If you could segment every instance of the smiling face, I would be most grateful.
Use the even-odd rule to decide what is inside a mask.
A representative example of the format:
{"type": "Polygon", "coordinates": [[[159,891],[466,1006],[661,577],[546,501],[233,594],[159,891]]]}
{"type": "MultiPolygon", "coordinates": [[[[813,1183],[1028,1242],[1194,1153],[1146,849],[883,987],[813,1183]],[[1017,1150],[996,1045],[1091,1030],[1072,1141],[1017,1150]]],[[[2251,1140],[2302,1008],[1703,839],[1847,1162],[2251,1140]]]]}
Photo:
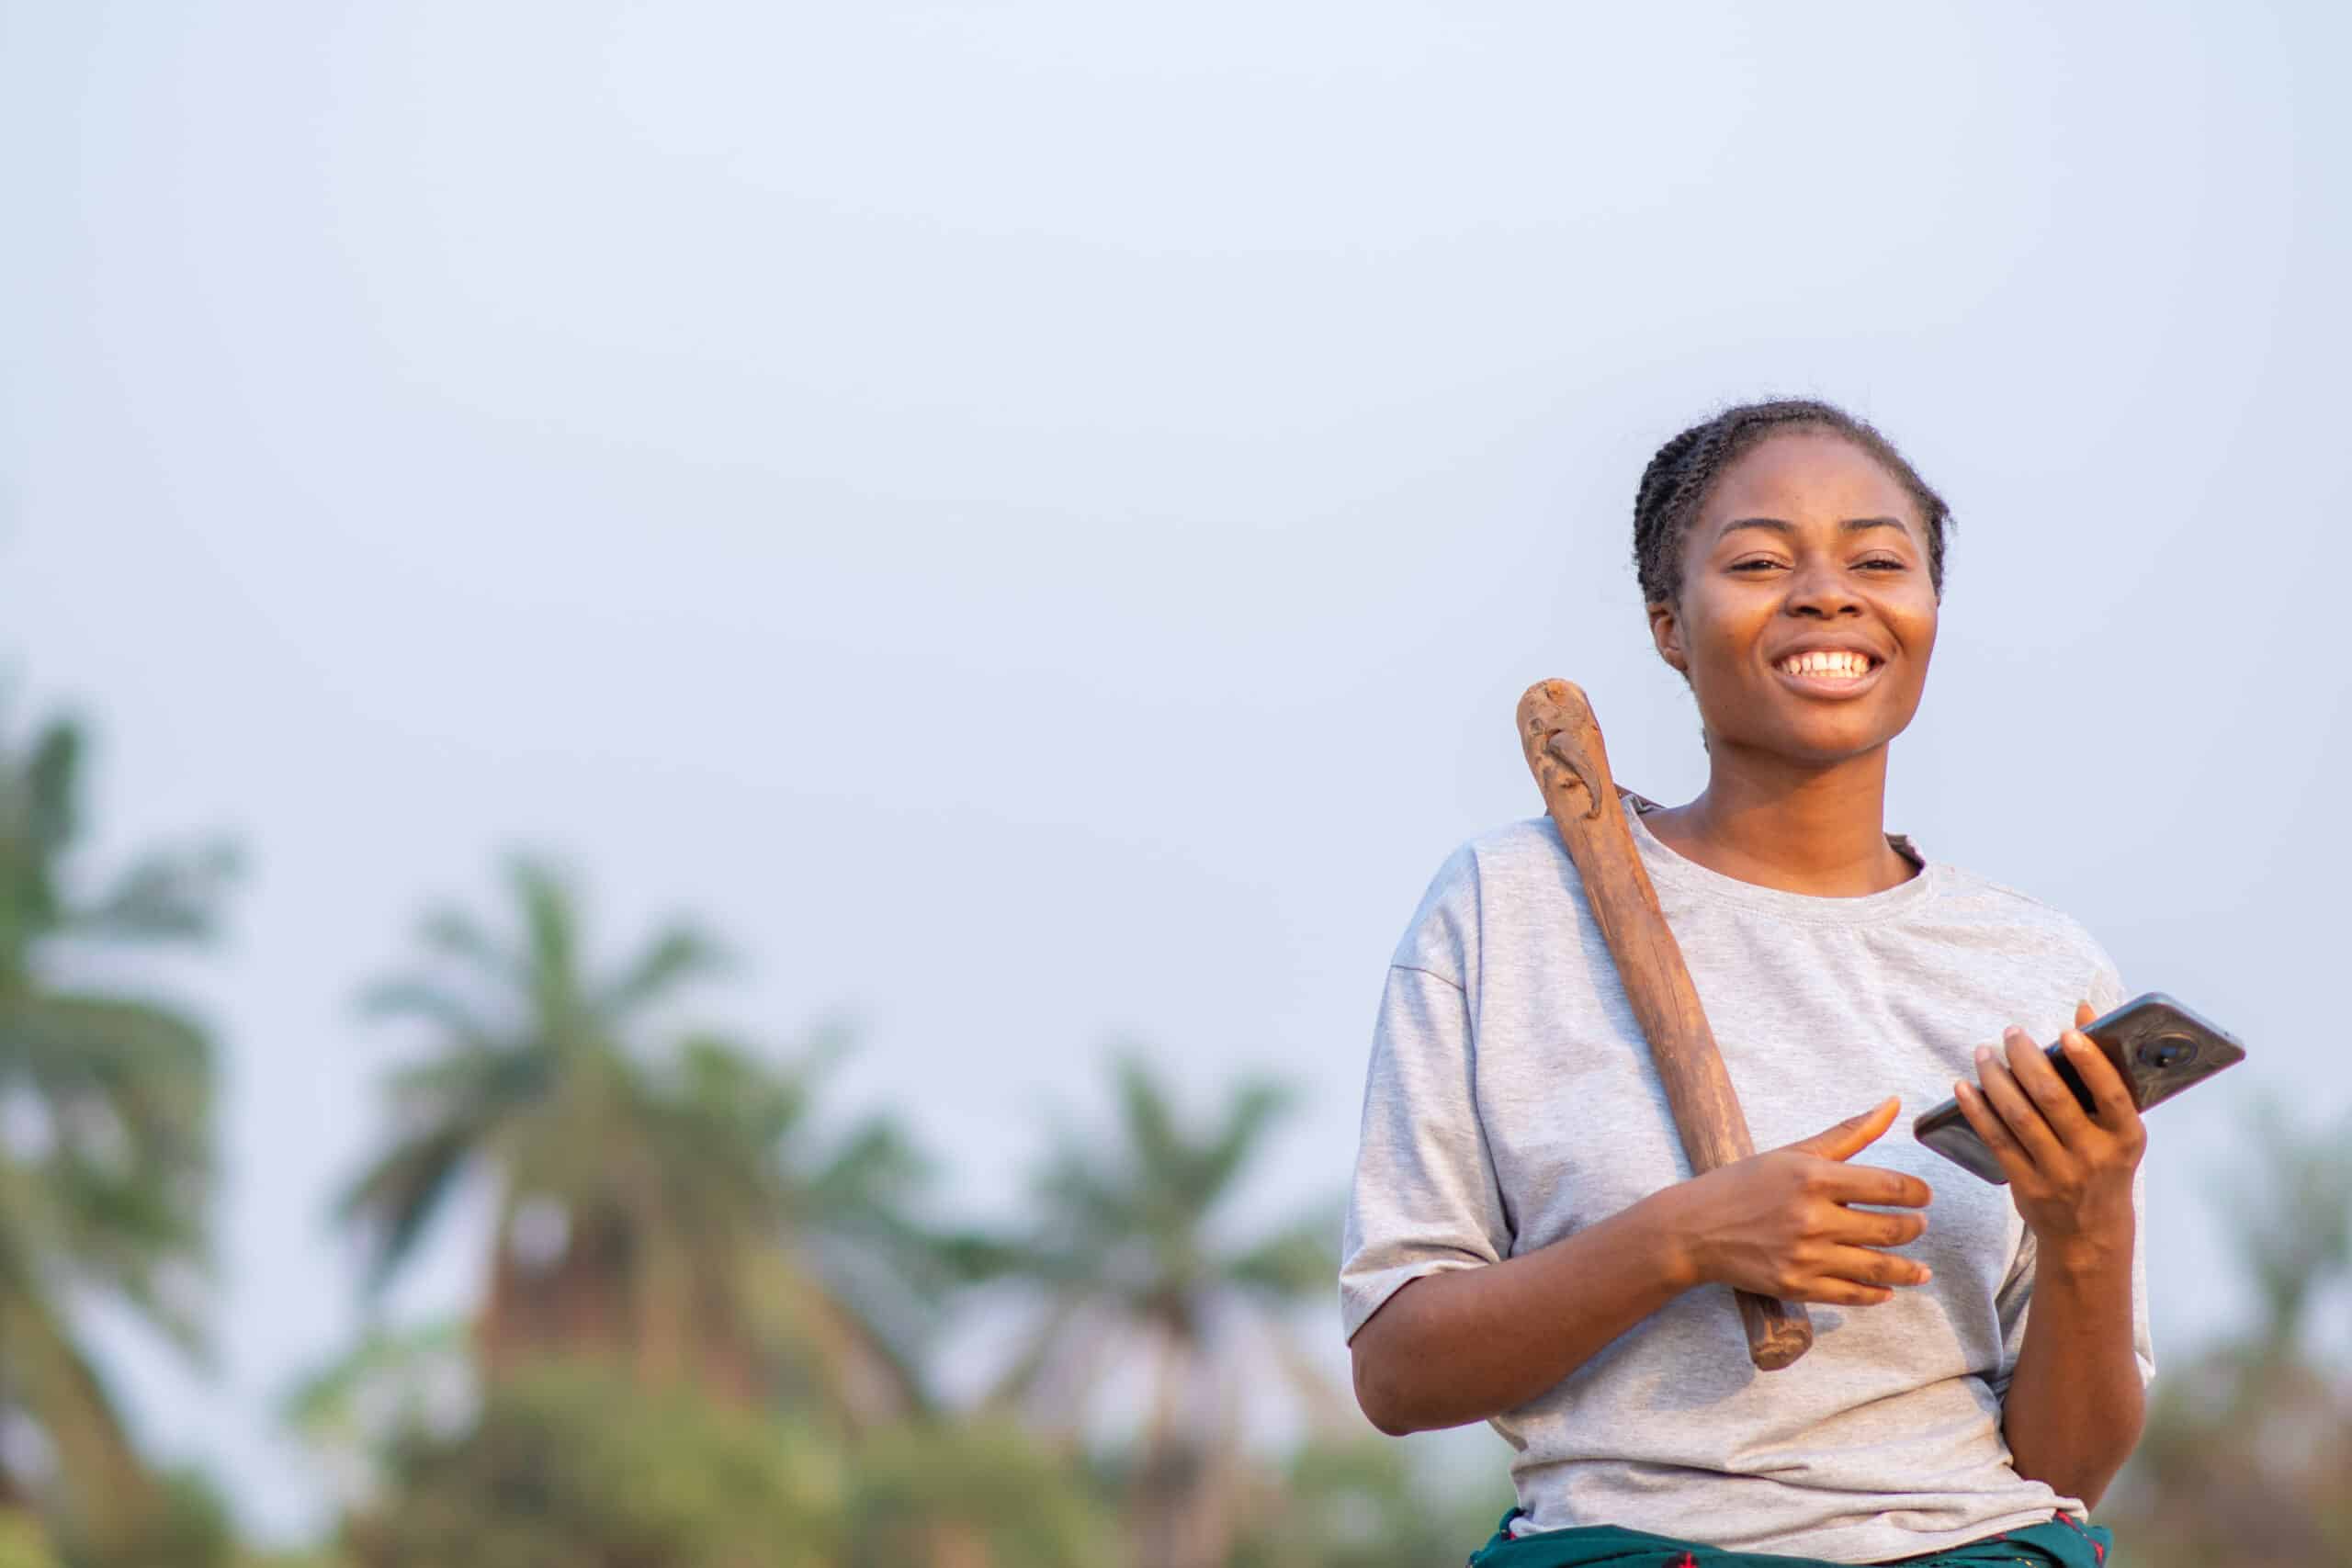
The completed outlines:
{"type": "Polygon", "coordinates": [[[1717,479],[1681,542],[1682,582],[1675,600],[1649,606],[1653,633],[1662,657],[1690,679],[1713,752],[1744,749],[1805,764],[1828,764],[1880,748],[1907,726],[1918,705],[1937,629],[1938,595],[1928,570],[1928,539],[1918,507],[1902,483],[1865,450],[1834,433],[1798,431],[1770,436],[1733,461],[1717,479]]]}

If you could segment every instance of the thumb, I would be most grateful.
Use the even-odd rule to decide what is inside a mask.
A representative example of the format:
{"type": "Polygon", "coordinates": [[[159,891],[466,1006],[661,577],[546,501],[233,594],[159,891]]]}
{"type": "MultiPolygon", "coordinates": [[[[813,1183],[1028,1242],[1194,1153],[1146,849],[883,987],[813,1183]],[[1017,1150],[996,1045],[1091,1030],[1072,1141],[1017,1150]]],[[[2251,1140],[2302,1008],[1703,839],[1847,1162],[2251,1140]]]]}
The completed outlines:
{"type": "Polygon", "coordinates": [[[1882,1136],[1891,1126],[1901,1105],[1899,1098],[1891,1096],[1871,1110],[1839,1122],[1823,1132],[1787,1146],[1830,1160],[1845,1161],[1882,1136]]]}

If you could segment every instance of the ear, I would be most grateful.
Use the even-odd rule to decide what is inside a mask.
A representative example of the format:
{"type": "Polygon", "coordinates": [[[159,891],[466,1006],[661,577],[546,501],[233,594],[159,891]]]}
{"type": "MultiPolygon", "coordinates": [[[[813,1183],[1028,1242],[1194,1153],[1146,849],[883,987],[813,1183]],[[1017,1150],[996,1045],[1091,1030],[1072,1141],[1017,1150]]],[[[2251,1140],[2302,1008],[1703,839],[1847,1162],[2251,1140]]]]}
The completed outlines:
{"type": "Polygon", "coordinates": [[[1663,660],[1673,669],[1688,677],[1689,668],[1674,605],[1671,602],[1655,602],[1647,604],[1647,613],[1655,646],[1663,660]]]}

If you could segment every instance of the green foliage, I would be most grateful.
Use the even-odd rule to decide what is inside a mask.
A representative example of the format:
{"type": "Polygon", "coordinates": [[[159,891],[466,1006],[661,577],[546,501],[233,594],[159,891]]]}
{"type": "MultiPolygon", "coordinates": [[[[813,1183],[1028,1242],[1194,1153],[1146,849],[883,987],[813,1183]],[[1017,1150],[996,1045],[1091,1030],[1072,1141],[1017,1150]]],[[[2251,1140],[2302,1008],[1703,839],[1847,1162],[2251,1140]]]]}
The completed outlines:
{"type": "Polygon", "coordinates": [[[412,1434],[391,1457],[391,1484],[382,1503],[348,1522],[345,1545],[358,1568],[822,1568],[836,1562],[845,1523],[846,1478],[838,1452],[764,1416],[724,1406],[684,1389],[645,1390],[609,1367],[546,1363],[492,1387],[475,1428],[453,1439],[412,1434]]]}
{"type": "Polygon", "coordinates": [[[206,938],[236,857],[223,845],[142,855],[111,881],[85,893],[73,874],[85,745],[79,727],[62,718],[41,727],[25,748],[0,733],[0,1421],[24,1419],[40,1432],[54,1467],[40,1479],[0,1472],[0,1496],[34,1492],[56,1536],[81,1554],[133,1544],[178,1517],[179,1498],[153,1484],[126,1438],[114,1401],[67,1317],[66,1302],[84,1292],[108,1296],[187,1350],[198,1350],[214,1180],[212,1049],[201,1028],[178,1011],[147,998],[113,994],[65,978],[126,948],[206,938]]]}
{"type": "Polygon", "coordinates": [[[372,1328],[348,1355],[300,1382],[286,1405],[286,1419],[327,1468],[339,1501],[348,1504],[367,1501],[380,1492],[385,1459],[402,1442],[449,1434],[470,1423],[478,1399],[478,1376],[464,1325],[451,1320],[404,1329],[372,1328]]]}
{"type": "Polygon", "coordinates": [[[59,1568],[58,1561],[50,1549],[46,1533],[38,1519],[28,1513],[0,1506],[0,1568],[59,1568]]]}
{"type": "Polygon", "coordinates": [[[854,1525],[843,1549],[840,1568],[896,1568],[930,1562],[983,1562],[1011,1568],[1091,1568],[1117,1558],[1115,1524],[1105,1507],[1088,1494],[1067,1458],[1041,1448],[1010,1424],[986,1422],[911,1424],[875,1435],[855,1452],[851,1512],[854,1525]]]}
{"type": "MultiPolygon", "coordinates": [[[[1035,1213],[1026,1237],[971,1248],[978,1271],[1026,1280],[1052,1299],[1056,1307],[1001,1391],[1012,1397],[1069,1382],[1068,1357],[1083,1348],[1067,1330],[1080,1317],[1166,1337],[1190,1351],[1219,1337],[1231,1322],[1223,1307],[1277,1309],[1328,1290],[1336,1270],[1337,1216],[1321,1212],[1239,1248],[1220,1246],[1213,1235],[1217,1217],[1290,1100],[1285,1090],[1260,1079],[1238,1084],[1211,1124],[1197,1134],[1182,1129],[1165,1085],[1142,1060],[1129,1055],[1114,1064],[1122,1136],[1113,1145],[1094,1149],[1066,1139],[1034,1182],[1035,1213]]],[[[1300,1391],[1313,1401],[1324,1392],[1311,1376],[1299,1378],[1300,1391]]]]}
{"type": "Polygon", "coordinates": [[[234,1527],[226,1502],[208,1478],[189,1472],[176,1472],[160,1478],[157,1505],[124,1529],[107,1531],[88,1541],[66,1541],[61,1568],[232,1568],[235,1556],[234,1527]]]}
{"type": "Polygon", "coordinates": [[[1238,1247],[1220,1241],[1216,1223],[1290,1100],[1283,1089],[1261,1079],[1239,1083],[1204,1128],[1185,1128],[1165,1085],[1139,1057],[1123,1056],[1114,1064],[1121,1136],[1099,1149],[1065,1140],[1035,1181],[1035,1220],[1026,1237],[972,1248],[987,1270],[1025,1280],[1046,1301],[1036,1327],[988,1403],[1025,1412],[1055,1431],[1080,1428],[1107,1374],[1140,1356],[1153,1368],[1143,1431],[1125,1464],[1125,1504],[1143,1568],[1208,1568],[1227,1554],[1245,1483],[1240,1413],[1261,1381],[1286,1387],[1316,1427],[1352,1424],[1352,1413],[1289,1336],[1283,1315],[1294,1303],[1325,1294],[1336,1272],[1337,1214],[1318,1213],[1238,1247]]]}
{"type": "Polygon", "coordinates": [[[691,1035],[670,1053],[650,1052],[640,1039],[650,1010],[719,964],[718,946],[690,926],[662,930],[607,978],[589,975],[579,897],[550,864],[519,858],[507,868],[515,931],[504,936],[462,909],[441,908],[419,926],[425,964],[368,992],[369,1011],[424,1022],[440,1037],[435,1054],[400,1071],[390,1085],[399,1134],[347,1193],[341,1213],[367,1236],[375,1284],[400,1269],[468,1170],[492,1170],[504,1190],[482,1336],[493,1376],[508,1359],[549,1351],[623,1357],[645,1378],[700,1381],[751,1402],[806,1395],[852,1425],[889,1418],[916,1403],[916,1385],[899,1346],[911,1337],[906,1314],[889,1320],[886,1304],[935,1302],[945,1277],[926,1237],[902,1207],[927,1170],[889,1122],[866,1123],[836,1149],[815,1137],[809,1111],[823,1054],[780,1070],[716,1035],[691,1035]]]}
{"type": "Polygon", "coordinates": [[[1296,1455],[1237,1544],[1228,1568],[1454,1568],[1487,1539],[1515,1496],[1499,1464],[1487,1485],[1457,1488],[1439,1496],[1429,1477],[1416,1472],[1407,1445],[1375,1437],[1308,1445],[1296,1455]]]}
{"type": "Polygon", "coordinates": [[[574,1202],[589,1221],[601,1210],[627,1208],[616,1168],[642,1151],[645,1087],[626,1043],[641,1013],[719,962],[716,947],[686,927],[661,931],[610,982],[597,983],[583,973],[578,899],[559,870],[541,861],[518,857],[506,869],[520,933],[502,940],[463,908],[429,911],[416,931],[425,964],[369,987],[360,1003],[369,1016],[420,1021],[441,1036],[438,1054],[396,1072],[388,1087],[401,1134],[345,1196],[341,1214],[362,1228],[370,1256],[370,1283],[381,1285],[404,1264],[470,1164],[495,1157],[512,1189],[574,1202]]]}
{"type": "Polygon", "coordinates": [[[912,1422],[874,1431],[848,1448],[799,1425],[728,1406],[687,1388],[646,1389],[607,1365],[548,1361],[492,1387],[478,1422],[464,1433],[438,1436],[413,1425],[393,1439],[379,1495],[348,1518],[343,1544],[357,1568],[424,1568],[459,1562],[477,1568],[890,1568],[938,1561],[1023,1568],[1090,1568],[1117,1557],[1114,1524],[1068,1461],[1006,1425],[912,1422]]]}
{"type": "Polygon", "coordinates": [[[2301,1132],[2275,1104],[2256,1107],[2245,1145],[2253,1156],[2226,1191],[2227,1223],[2261,1313],[2245,1333],[2160,1374],[2143,1441],[2102,1514],[2134,1562],[2152,1568],[2251,1568],[2278,1562],[2352,1562],[2352,1364],[2309,1343],[2314,1308],[2352,1287],[2352,1124],[2301,1132]]]}

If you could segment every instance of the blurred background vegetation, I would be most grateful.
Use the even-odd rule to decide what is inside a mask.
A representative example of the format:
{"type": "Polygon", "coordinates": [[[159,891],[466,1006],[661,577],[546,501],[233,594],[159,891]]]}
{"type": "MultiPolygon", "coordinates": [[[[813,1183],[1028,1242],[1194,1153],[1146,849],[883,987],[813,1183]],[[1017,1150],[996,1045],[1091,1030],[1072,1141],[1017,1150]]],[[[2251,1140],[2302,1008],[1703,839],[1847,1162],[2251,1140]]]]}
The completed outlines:
{"type": "MultiPolygon", "coordinates": [[[[1433,1568],[1463,1559],[1510,1501],[1499,1450],[1480,1479],[1438,1473],[1371,1431],[1300,1336],[1331,1333],[1337,1201],[1237,1243],[1225,1221],[1283,1121],[1283,1085],[1239,1082],[1199,1115],[1141,1054],[1105,1054],[1116,1133],[1092,1141],[1064,1132],[1039,1156],[1028,1213],[993,1230],[944,1227],[932,1217],[938,1164],[889,1116],[846,1120],[826,1099],[838,1038],[788,1049],[666,1025],[676,995],[724,975],[724,945],[691,925],[654,931],[611,973],[592,969],[579,884],[552,860],[514,858],[493,902],[427,911],[406,967],[357,988],[359,1011],[423,1030],[425,1045],[383,1086],[392,1133],[341,1193],[319,1195],[356,1245],[370,1293],[393,1281],[467,1180],[488,1178],[499,1203],[485,1292],[466,1322],[378,1327],[287,1395],[285,1416],[335,1487],[340,1518],[310,1554],[264,1553],[240,1544],[228,1499],[142,1455],[84,1332],[91,1310],[121,1311],[200,1362],[211,1298],[217,1043],[143,978],[141,949],[204,942],[232,898],[238,858],[220,843],[155,852],[98,877],[75,858],[85,732],[71,719],[0,728],[0,1568],[130,1568],[130,1564],[691,1568],[1133,1564],[1133,1568],[1433,1568]],[[975,1314],[996,1323],[991,1375],[955,1401],[939,1392],[943,1339],[975,1314]]],[[[2167,1359],[2143,1450],[2102,1512],[2138,1564],[2352,1562],[2352,1389],[2342,1335],[2352,1255],[2352,1137],[2270,1111],[2249,1130],[2215,1214],[2258,1292],[2258,1314],[2224,1341],[2167,1359]]]]}

